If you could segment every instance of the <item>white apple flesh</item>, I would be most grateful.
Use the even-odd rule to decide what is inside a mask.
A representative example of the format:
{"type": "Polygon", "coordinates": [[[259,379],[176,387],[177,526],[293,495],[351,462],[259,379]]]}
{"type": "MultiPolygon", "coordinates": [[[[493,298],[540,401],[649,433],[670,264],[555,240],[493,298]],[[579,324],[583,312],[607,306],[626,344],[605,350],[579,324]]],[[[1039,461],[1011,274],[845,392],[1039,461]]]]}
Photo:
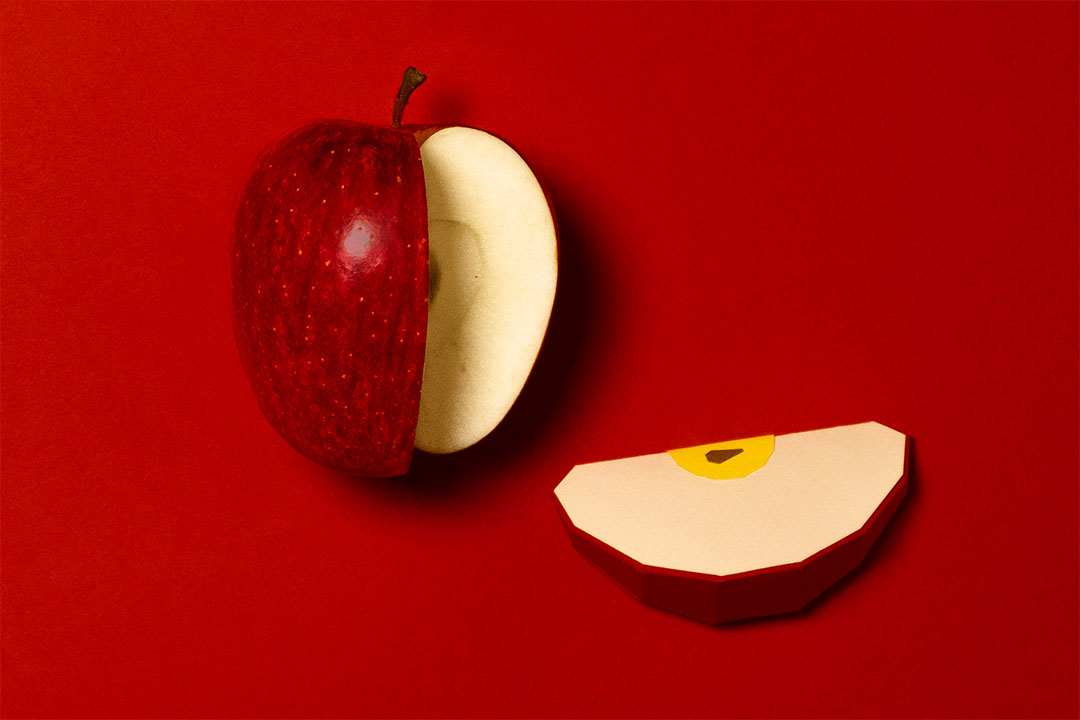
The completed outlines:
{"type": "Polygon", "coordinates": [[[420,146],[426,188],[429,230],[430,300],[422,386],[415,440],[416,448],[433,453],[450,453],[469,447],[490,433],[505,416],[520,393],[539,352],[552,309],[557,281],[557,246],[555,226],[545,193],[526,163],[509,145],[487,133],[466,127],[448,127],[427,136],[420,146]]]}

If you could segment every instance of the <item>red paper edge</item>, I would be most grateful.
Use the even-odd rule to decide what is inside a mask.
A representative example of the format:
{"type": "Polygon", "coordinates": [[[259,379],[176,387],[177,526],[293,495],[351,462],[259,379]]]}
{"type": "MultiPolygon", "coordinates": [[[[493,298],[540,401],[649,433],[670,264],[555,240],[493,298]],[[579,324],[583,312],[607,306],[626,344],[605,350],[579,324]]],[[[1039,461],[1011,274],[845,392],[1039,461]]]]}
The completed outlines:
{"type": "Polygon", "coordinates": [[[797,611],[859,565],[905,497],[909,486],[910,438],[905,438],[904,472],[891,491],[861,528],[802,561],[725,576],[716,576],[644,565],[587,533],[574,525],[553,491],[552,496],[557,511],[574,547],[607,574],[644,602],[709,623],[718,623],[797,611]]]}

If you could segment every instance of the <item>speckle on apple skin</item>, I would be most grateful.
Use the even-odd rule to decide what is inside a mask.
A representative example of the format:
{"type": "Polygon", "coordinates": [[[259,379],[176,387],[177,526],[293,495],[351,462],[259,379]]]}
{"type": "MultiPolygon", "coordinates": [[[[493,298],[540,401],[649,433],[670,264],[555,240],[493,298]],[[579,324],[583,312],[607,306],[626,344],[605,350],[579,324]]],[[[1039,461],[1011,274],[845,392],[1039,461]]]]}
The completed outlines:
{"type": "Polygon", "coordinates": [[[300,129],[268,148],[259,159],[239,199],[232,241],[232,294],[234,331],[242,363],[260,407],[272,426],[299,451],[318,463],[371,476],[401,475],[410,465],[418,410],[427,322],[428,270],[426,199],[419,148],[410,131],[327,120],[300,129]]]}

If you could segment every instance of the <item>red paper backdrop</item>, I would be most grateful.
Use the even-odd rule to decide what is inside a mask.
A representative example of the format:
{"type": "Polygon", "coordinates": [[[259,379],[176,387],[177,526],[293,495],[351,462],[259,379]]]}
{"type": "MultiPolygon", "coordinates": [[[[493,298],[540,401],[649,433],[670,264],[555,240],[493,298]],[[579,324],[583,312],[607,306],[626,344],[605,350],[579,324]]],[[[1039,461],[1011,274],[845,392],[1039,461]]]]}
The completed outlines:
{"type": "Polygon", "coordinates": [[[2,708],[6,716],[340,716],[1077,715],[1078,709],[1078,4],[1029,4],[353,5],[107,4],[2,6],[2,708]],[[548,342],[521,400],[493,436],[455,458],[418,458],[406,479],[366,481],[313,466],[277,437],[260,414],[239,367],[228,317],[227,245],[232,206],[244,173],[263,144],[313,117],[387,121],[401,71],[409,63],[430,74],[408,109],[408,120],[477,125],[514,142],[550,190],[562,232],[562,282],[548,342]],[[573,464],[756,434],[789,432],[876,418],[915,437],[914,490],[862,571],[800,615],[713,628],[641,605],[573,552],[551,504],[550,491],[573,464]]]}

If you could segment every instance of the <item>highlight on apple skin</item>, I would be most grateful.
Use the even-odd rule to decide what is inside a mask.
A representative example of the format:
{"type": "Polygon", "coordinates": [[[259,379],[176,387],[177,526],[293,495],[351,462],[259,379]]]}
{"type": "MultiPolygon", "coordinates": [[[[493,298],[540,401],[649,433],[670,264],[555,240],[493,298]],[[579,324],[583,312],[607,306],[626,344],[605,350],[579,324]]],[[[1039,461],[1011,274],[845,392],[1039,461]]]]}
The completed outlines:
{"type": "Polygon", "coordinates": [[[241,362],[261,410],[275,430],[299,451],[320,464],[371,476],[403,475],[409,468],[414,447],[434,453],[456,452],[481,440],[502,420],[519,394],[537,357],[550,317],[557,279],[557,244],[554,219],[547,198],[527,164],[508,144],[483,131],[461,127],[399,126],[410,93],[425,77],[410,67],[396,100],[392,126],[378,127],[342,120],[317,121],[291,133],[262,152],[239,198],[231,245],[233,326],[241,362]]]}

